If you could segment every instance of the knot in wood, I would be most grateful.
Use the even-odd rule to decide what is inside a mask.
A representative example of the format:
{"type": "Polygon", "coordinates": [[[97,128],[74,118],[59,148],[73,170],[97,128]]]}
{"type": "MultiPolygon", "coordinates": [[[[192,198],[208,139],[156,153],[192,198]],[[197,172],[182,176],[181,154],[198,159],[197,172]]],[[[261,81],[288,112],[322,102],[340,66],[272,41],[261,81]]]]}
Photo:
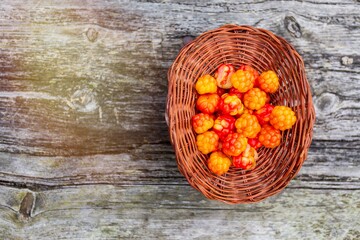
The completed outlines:
{"type": "Polygon", "coordinates": [[[35,203],[35,199],[34,195],[30,192],[27,192],[20,205],[19,214],[19,220],[23,221],[27,221],[31,216],[31,213],[35,203]]]}
{"type": "Polygon", "coordinates": [[[300,38],[302,35],[302,33],[300,25],[293,16],[286,16],[284,20],[284,24],[287,30],[293,37],[300,38]]]}
{"type": "Polygon", "coordinates": [[[338,103],[339,103],[339,97],[336,95],[332,93],[323,93],[316,99],[315,100],[315,105],[319,114],[328,114],[336,111],[338,103]]]}
{"type": "Polygon", "coordinates": [[[98,33],[94,28],[90,28],[86,31],[86,35],[89,41],[91,42],[95,42],[98,36],[98,33]]]}
{"type": "Polygon", "coordinates": [[[71,107],[76,110],[80,112],[90,112],[95,110],[98,108],[98,104],[96,100],[96,93],[92,91],[93,90],[87,88],[83,88],[83,89],[76,90],[70,99],[71,107]]]}

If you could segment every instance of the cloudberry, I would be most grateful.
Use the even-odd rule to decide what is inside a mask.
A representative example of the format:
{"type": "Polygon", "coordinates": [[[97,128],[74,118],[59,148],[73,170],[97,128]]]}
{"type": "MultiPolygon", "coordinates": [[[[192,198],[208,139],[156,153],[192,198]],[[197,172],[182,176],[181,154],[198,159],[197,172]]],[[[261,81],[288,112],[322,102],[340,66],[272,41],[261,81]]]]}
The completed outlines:
{"type": "Polygon", "coordinates": [[[233,116],[239,114],[240,114],[244,111],[244,107],[240,99],[235,95],[231,95],[227,93],[226,93],[221,96],[221,97],[219,105],[219,110],[224,114],[229,114],[233,116]]]}
{"type": "Polygon", "coordinates": [[[214,124],[214,121],[213,116],[212,116],[208,114],[201,113],[194,115],[192,118],[192,125],[196,133],[199,134],[203,133],[212,128],[214,124]]]}
{"type": "Polygon", "coordinates": [[[261,147],[262,145],[258,138],[258,136],[254,137],[256,138],[248,138],[248,144],[256,150],[257,149],[261,147]]]}
{"type": "Polygon", "coordinates": [[[218,146],[219,137],[218,136],[214,131],[208,131],[201,134],[197,135],[197,146],[200,152],[204,153],[202,154],[207,154],[216,150],[217,150],[218,146]]]}
{"type": "Polygon", "coordinates": [[[196,103],[196,108],[200,111],[204,113],[211,114],[215,112],[218,108],[220,97],[216,94],[205,94],[199,96],[196,103]]]}
{"type": "Polygon", "coordinates": [[[228,171],[231,165],[231,161],[225,154],[220,151],[212,152],[208,160],[208,166],[211,171],[217,175],[222,175],[228,171]]]}
{"type": "Polygon", "coordinates": [[[262,73],[258,79],[257,84],[258,82],[259,88],[268,93],[273,93],[277,91],[279,87],[279,81],[278,77],[274,71],[270,70],[262,73]]]}
{"type": "Polygon", "coordinates": [[[208,74],[203,76],[198,79],[195,85],[195,88],[199,94],[214,93],[218,92],[217,91],[217,86],[216,79],[210,75],[208,74]]]}
{"type": "Polygon", "coordinates": [[[239,91],[243,93],[246,92],[252,88],[253,88],[255,80],[255,78],[252,72],[250,71],[237,70],[231,77],[231,82],[235,88],[239,91]]]}
{"type": "Polygon", "coordinates": [[[265,105],[266,101],[266,93],[260,89],[258,88],[253,88],[246,92],[244,96],[244,102],[243,100],[245,107],[246,107],[252,110],[257,110],[261,108],[265,105]]]}
{"type": "Polygon", "coordinates": [[[236,120],[235,125],[237,132],[244,135],[246,137],[251,138],[255,138],[256,136],[260,131],[261,127],[256,117],[256,116],[246,113],[244,113],[236,120]]]}
{"type": "Polygon", "coordinates": [[[238,69],[245,71],[250,71],[253,75],[255,79],[259,77],[259,75],[258,71],[254,69],[254,68],[249,65],[243,65],[238,69]]]}
{"type": "Polygon", "coordinates": [[[229,94],[232,95],[236,95],[242,102],[243,100],[244,93],[240,92],[240,91],[233,87],[231,89],[230,87],[229,94]]]}
{"type": "Polygon", "coordinates": [[[228,115],[219,115],[221,116],[217,117],[214,123],[213,127],[213,131],[218,134],[218,135],[221,140],[225,139],[227,135],[234,132],[235,124],[235,118],[232,117],[228,115]]]}
{"type": "Polygon", "coordinates": [[[270,104],[265,104],[262,108],[256,111],[255,112],[254,114],[257,118],[261,126],[262,125],[263,125],[270,121],[270,115],[272,111],[274,108],[274,106],[270,104]]]}
{"type": "Polygon", "coordinates": [[[296,120],[295,112],[290,108],[285,106],[275,106],[270,115],[270,124],[275,128],[283,131],[284,130],[289,129],[295,124],[296,120]]]}
{"type": "Polygon", "coordinates": [[[220,88],[224,89],[228,89],[232,87],[231,78],[232,75],[235,71],[234,67],[230,64],[223,64],[219,66],[215,74],[215,77],[217,82],[217,86],[220,88]]]}
{"type": "Polygon", "coordinates": [[[245,149],[247,144],[247,138],[244,136],[238,133],[230,133],[224,140],[222,144],[222,149],[224,153],[230,156],[237,156],[241,154],[245,149]]]}
{"type": "Polygon", "coordinates": [[[232,157],[233,163],[233,164],[236,168],[240,168],[244,170],[251,170],[255,168],[257,159],[258,159],[258,155],[255,149],[253,148],[248,144],[246,148],[243,153],[238,156],[232,157]]]}
{"type": "Polygon", "coordinates": [[[259,140],[263,146],[270,148],[272,148],[276,147],[280,145],[281,137],[281,135],[280,130],[274,128],[273,126],[267,124],[263,126],[262,127],[259,136],[259,140]]]}

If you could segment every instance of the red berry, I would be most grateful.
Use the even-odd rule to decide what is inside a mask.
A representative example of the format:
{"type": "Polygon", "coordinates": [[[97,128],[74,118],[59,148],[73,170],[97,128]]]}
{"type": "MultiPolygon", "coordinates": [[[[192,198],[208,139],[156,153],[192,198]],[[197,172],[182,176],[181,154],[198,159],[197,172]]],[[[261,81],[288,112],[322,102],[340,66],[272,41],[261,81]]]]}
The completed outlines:
{"type": "Polygon", "coordinates": [[[232,75],[235,71],[234,67],[230,64],[221,64],[218,68],[215,74],[216,82],[217,80],[217,85],[219,88],[228,89],[232,87],[231,78],[232,75]]]}
{"type": "Polygon", "coordinates": [[[226,93],[221,96],[221,97],[219,105],[219,109],[223,114],[227,114],[235,116],[235,115],[243,113],[244,107],[240,99],[235,95],[231,95],[227,93],[226,93]]]}
{"type": "Polygon", "coordinates": [[[226,90],[222,88],[217,88],[217,93],[220,97],[227,92],[226,91],[226,90]]]}
{"type": "Polygon", "coordinates": [[[224,153],[230,156],[237,156],[241,154],[246,148],[247,142],[247,138],[244,136],[238,133],[230,133],[224,140],[222,145],[222,149],[224,153]]]}
{"type": "Polygon", "coordinates": [[[258,136],[254,137],[256,138],[248,138],[248,144],[255,149],[257,149],[261,147],[262,145],[258,138],[258,136]]]}
{"type": "Polygon", "coordinates": [[[269,122],[270,118],[270,115],[274,108],[274,106],[270,104],[265,104],[262,108],[256,111],[255,112],[254,114],[257,118],[261,126],[269,122]]]}
{"type": "Polygon", "coordinates": [[[238,156],[232,157],[234,167],[243,169],[244,170],[251,170],[255,168],[257,159],[258,159],[258,155],[255,149],[253,148],[248,144],[244,152],[238,156]]]}
{"type": "Polygon", "coordinates": [[[234,132],[235,118],[232,117],[227,115],[221,115],[217,118],[216,119],[214,123],[213,130],[213,131],[218,134],[218,135],[221,140],[225,139],[227,135],[234,132]]]}
{"type": "Polygon", "coordinates": [[[240,92],[240,91],[233,87],[231,89],[230,87],[229,94],[232,95],[236,95],[242,102],[243,100],[244,93],[240,92]]]}
{"type": "Polygon", "coordinates": [[[259,74],[257,70],[256,70],[252,67],[248,65],[243,65],[238,69],[245,71],[250,71],[253,75],[255,79],[259,77],[259,74]]]}

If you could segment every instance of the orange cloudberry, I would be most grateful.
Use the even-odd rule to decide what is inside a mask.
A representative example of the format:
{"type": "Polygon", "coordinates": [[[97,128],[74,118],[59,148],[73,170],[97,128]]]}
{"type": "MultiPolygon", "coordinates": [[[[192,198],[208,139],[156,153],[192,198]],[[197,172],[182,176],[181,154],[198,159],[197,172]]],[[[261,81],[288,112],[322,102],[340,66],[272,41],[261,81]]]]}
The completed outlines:
{"type": "Polygon", "coordinates": [[[218,176],[225,174],[229,169],[231,165],[231,161],[225,154],[220,151],[212,152],[208,160],[208,166],[211,171],[217,175],[220,175],[218,176]]]}
{"type": "Polygon", "coordinates": [[[220,98],[216,93],[214,94],[208,94],[200,95],[197,100],[196,103],[196,108],[200,111],[204,113],[211,114],[215,112],[218,108],[220,98]]]}
{"type": "Polygon", "coordinates": [[[195,115],[192,117],[192,124],[193,128],[197,134],[200,134],[205,132],[213,127],[214,123],[214,121],[213,116],[204,113],[200,113],[195,115]]]}
{"type": "Polygon", "coordinates": [[[288,129],[289,129],[295,124],[296,120],[295,112],[290,108],[285,106],[275,106],[270,115],[270,123],[273,127],[282,131],[288,129]]]}
{"type": "Polygon", "coordinates": [[[281,141],[281,135],[280,130],[274,128],[273,126],[267,124],[263,126],[262,127],[258,138],[261,143],[264,146],[269,148],[273,148],[279,146],[281,141]]]}
{"type": "Polygon", "coordinates": [[[218,146],[219,137],[218,136],[214,131],[208,131],[201,134],[197,135],[196,140],[197,138],[197,142],[196,143],[199,150],[201,152],[204,154],[207,154],[216,150],[217,150],[218,146]]]}
{"type": "Polygon", "coordinates": [[[279,87],[279,81],[278,77],[274,71],[270,70],[268,71],[266,71],[261,74],[258,79],[257,82],[260,88],[264,91],[268,93],[273,93],[277,91],[279,87]]]}
{"type": "Polygon", "coordinates": [[[265,105],[266,101],[266,93],[260,89],[258,88],[252,88],[252,89],[245,93],[243,102],[245,106],[246,107],[252,110],[257,110],[261,108],[265,105]]]}
{"type": "Polygon", "coordinates": [[[252,88],[253,88],[255,80],[255,78],[252,72],[250,71],[237,70],[231,77],[231,82],[234,87],[234,88],[238,89],[238,91],[243,93],[246,92],[252,88]]]}
{"type": "Polygon", "coordinates": [[[257,116],[252,115],[248,113],[244,113],[236,120],[235,125],[237,132],[244,135],[246,137],[251,138],[255,138],[256,136],[260,131],[261,127],[256,117],[257,116]]]}
{"type": "Polygon", "coordinates": [[[217,83],[215,78],[208,74],[207,75],[201,76],[197,81],[195,85],[195,88],[199,94],[214,93],[218,92],[217,91],[217,83]]]}

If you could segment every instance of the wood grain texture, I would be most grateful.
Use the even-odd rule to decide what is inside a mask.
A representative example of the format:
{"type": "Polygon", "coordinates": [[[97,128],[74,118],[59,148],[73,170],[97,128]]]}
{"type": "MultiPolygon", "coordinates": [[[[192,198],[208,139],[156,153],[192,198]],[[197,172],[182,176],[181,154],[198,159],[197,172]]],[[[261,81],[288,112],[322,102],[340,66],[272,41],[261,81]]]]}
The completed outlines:
{"type": "Polygon", "coordinates": [[[10,239],[119,239],[127,238],[138,239],[193,239],[331,239],[356,239],[360,237],[360,228],[355,221],[359,218],[360,191],[341,190],[337,191],[300,189],[302,190],[288,189],[279,195],[268,200],[257,204],[232,206],[213,201],[203,199],[200,194],[189,186],[130,186],[118,187],[107,185],[98,185],[37,192],[34,199],[35,205],[31,213],[32,219],[23,220],[19,216],[19,210],[15,203],[7,200],[12,199],[18,199],[20,195],[28,195],[29,191],[2,187],[0,192],[5,192],[8,196],[1,196],[0,200],[1,216],[1,225],[11,229],[17,229],[11,235],[4,235],[0,230],[0,236],[10,239]]]}
{"type": "Polygon", "coordinates": [[[0,237],[4,239],[45,239],[49,236],[59,239],[105,239],[132,238],[180,239],[183,235],[188,238],[259,239],[314,239],[360,239],[360,229],[355,223],[359,216],[360,165],[359,161],[360,131],[358,127],[360,120],[360,32],[359,1],[347,0],[295,1],[210,1],[77,1],[37,1],[3,0],[0,7],[0,237]],[[169,139],[164,115],[167,86],[166,72],[183,44],[184,37],[193,38],[205,31],[229,23],[254,26],[268,29],[288,40],[303,57],[309,82],[312,89],[317,120],[314,131],[314,139],[306,161],[299,174],[281,194],[256,205],[229,206],[206,200],[201,194],[191,189],[178,171],[169,139]]]}

